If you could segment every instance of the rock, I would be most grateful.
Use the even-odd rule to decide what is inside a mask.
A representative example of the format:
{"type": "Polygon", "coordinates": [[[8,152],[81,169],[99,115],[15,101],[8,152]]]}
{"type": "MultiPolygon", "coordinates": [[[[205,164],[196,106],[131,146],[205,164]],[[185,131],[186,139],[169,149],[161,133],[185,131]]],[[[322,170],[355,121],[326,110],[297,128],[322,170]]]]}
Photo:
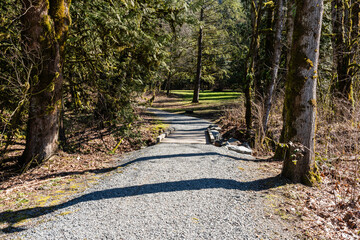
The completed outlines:
{"type": "Polygon", "coordinates": [[[212,133],[211,132],[210,128],[207,129],[207,130],[209,137],[211,143],[214,143],[215,139],[212,133]]]}
{"type": "Polygon", "coordinates": [[[250,145],[246,142],[243,142],[241,145],[249,149],[251,149],[250,145]]]}
{"type": "Polygon", "coordinates": [[[221,130],[221,129],[218,125],[214,124],[213,124],[208,127],[208,128],[212,130],[222,131],[221,130]]]}
{"type": "Polygon", "coordinates": [[[230,138],[227,142],[229,145],[233,145],[237,146],[241,145],[241,142],[238,140],[234,138],[230,138]]]}
{"type": "Polygon", "coordinates": [[[237,146],[231,145],[227,145],[226,148],[233,151],[244,154],[250,155],[252,154],[252,150],[243,146],[237,146]]]}
{"type": "Polygon", "coordinates": [[[187,110],[186,109],[185,114],[193,114],[195,112],[192,110],[187,110]]]}
{"type": "Polygon", "coordinates": [[[164,133],[160,135],[159,135],[156,140],[157,143],[160,143],[166,136],[166,134],[164,133]]]}
{"type": "Polygon", "coordinates": [[[214,145],[218,147],[222,147],[223,145],[223,141],[221,140],[216,140],[214,143],[214,145]]]}
{"type": "Polygon", "coordinates": [[[221,139],[221,135],[219,131],[215,130],[210,130],[211,134],[213,135],[215,140],[220,140],[221,139]]]}

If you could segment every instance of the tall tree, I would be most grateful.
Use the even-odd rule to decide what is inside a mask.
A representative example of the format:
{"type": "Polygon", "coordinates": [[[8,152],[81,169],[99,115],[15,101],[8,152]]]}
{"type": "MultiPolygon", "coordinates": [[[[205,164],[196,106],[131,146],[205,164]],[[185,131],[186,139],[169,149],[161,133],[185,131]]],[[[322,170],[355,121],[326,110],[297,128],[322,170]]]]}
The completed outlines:
{"type": "MultiPolygon", "coordinates": [[[[360,30],[360,2],[357,0],[353,0],[350,8],[351,12],[350,19],[349,47],[349,59],[348,74],[351,79],[353,84],[355,81],[356,75],[358,72],[360,68],[359,61],[359,52],[360,30]]],[[[351,104],[353,105],[354,100],[353,96],[350,95],[350,101],[352,100],[351,104]]],[[[350,90],[353,91],[353,89],[350,90]]]]}
{"type": "Polygon", "coordinates": [[[359,24],[359,2],[355,0],[344,1],[340,0],[332,0],[332,9],[333,47],[334,68],[336,69],[335,80],[332,87],[335,94],[346,102],[351,108],[354,104],[353,91],[353,85],[354,77],[357,71],[356,57],[358,48],[359,24]]]}
{"type": "Polygon", "coordinates": [[[198,49],[197,58],[197,66],[195,79],[194,86],[194,91],[192,103],[198,103],[199,101],[199,96],[201,80],[202,61],[203,35],[203,28],[202,23],[204,19],[204,5],[202,5],[200,11],[200,18],[199,16],[200,25],[199,29],[197,45],[198,49]]]}
{"type": "Polygon", "coordinates": [[[33,162],[39,163],[53,155],[57,148],[57,144],[59,128],[59,109],[61,106],[61,100],[63,80],[62,70],[65,41],[71,20],[70,15],[70,0],[23,0],[23,13],[22,17],[23,31],[22,36],[26,51],[32,55],[32,59],[28,59],[28,63],[35,66],[31,74],[30,91],[31,95],[30,100],[29,115],[27,127],[26,143],[26,147],[21,160],[22,165],[29,165],[33,162]]]}
{"type": "Polygon", "coordinates": [[[273,94],[278,77],[278,72],[280,64],[281,50],[282,46],[281,42],[283,26],[284,12],[283,8],[284,4],[283,0],[276,0],[276,15],[275,26],[274,45],[274,49],[272,54],[272,58],[271,79],[268,85],[267,92],[265,98],[265,108],[263,122],[263,131],[264,135],[266,134],[267,126],[269,118],[273,98],[273,94]]]}
{"type": "MultiPolygon", "coordinates": [[[[286,33],[287,31],[286,38],[286,70],[287,68],[285,80],[286,78],[287,80],[289,73],[290,63],[290,59],[291,55],[290,52],[292,44],[292,40],[294,27],[295,9],[296,10],[294,1],[290,0],[287,0],[286,6],[287,4],[286,29],[286,33]]],[[[283,144],[279,144],[276,148],[274,156],[275,159],[279,159],[283,160],[285,156],[286,152],[285,146],[283,144]]],[[[283,127],[279,140],[280,143],[284,143],[285,135],[285,127],[283,127]]],[[[286,110],[284,105],[283,110],[282,116],[283,120],[283,123],[286,124],[286,110]]]]}
{"type": "Polygon", "coordinates": [[[323,0],[304,0],[302,1],[296,1],[296,13],[294,21],[295,28],[294,29],[289,72],[286,84],[285,102],[286,116],[286,121],[284,124],[285,141],[289,143],[289,147],[287,151],[282,171],[282,175],[296,182],[301,182],[307,184],[311,184],[315,181],[314,176],[315,167],[314,163],[315,153],[315,132],[316,110],[316,87],[318,75],[319,50],[322,20],[323,14],[323,0]]]}
{"type": "Polygon", "coordinates": [[[263,0],[252,0],[251,4],[252,14],[252,34],[250,46],[246,59],[245,70],[246,77],[245,75],[246,82],[245,89],[245,101],[246,113],[245,117],[247,129],[247,133],[248,137],[252,128],[252,100],[253,90],[252,88],[254,83],[255,71],[255,59],[257,56],[260,45],[260,41],[259,30],[262,12],[263,0]]]}

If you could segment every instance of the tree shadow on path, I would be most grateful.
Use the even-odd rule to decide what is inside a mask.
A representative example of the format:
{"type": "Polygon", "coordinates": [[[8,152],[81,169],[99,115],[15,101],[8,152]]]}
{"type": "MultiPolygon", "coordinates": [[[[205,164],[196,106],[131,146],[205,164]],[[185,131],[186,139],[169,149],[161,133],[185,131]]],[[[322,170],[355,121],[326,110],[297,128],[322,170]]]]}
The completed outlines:
{"type": "MultiPolygon", "coordinates": [[[[16,225],[25,220],[36,218],[49,213],[83,202],[97,201],[103,199],[122,198],[148,194],[165,193],[180,191],[195,191],[205,189],[223,189],[243,191],[259,191],[273,188],[287,184],[286,180],[278,176],[247,182],[240,182],[235,180],[227,179],[208,178],[169,182],[141,185],[119,188],[108,189],[85,194],[59,205],[43,207],[36,207],[14,211],[6,211],[0,213],[0,224],[3,223],[8,226],[0,230],[4,233],[19,232],[27,229],[16,225]]],[[[202,153],[188,153],[178,154],[160,155],[145,157],[139,157],[120,162],[118,166],[109,168],[99,169],[91,172],[100,173],[112,172],[120,167],[125,167],[134,163],[148,161],[155,161],[164,159],[168,159],[176,161],[176,158],[199,158],[199,161],[217,161],[216,157],[228,159],[230,161],[234,160],[241,161],[261,161],[261,160],[241,158],[215,152],[206,152],[202,153]],[[208,157],[213,155],[213,159],[208,157]]],[[[60,173],[61,176],[69,175],[75,173],[60,173]]],[[[60,176],[57,174],[52,177],[60,176]]],[[[81,172],[76,173],[81,175],[81,172]]]]}
{"type": "Polygon", "coordinates": [[[98,201],[105,199],[123,198],[149,194],[168,193],[182,191],[196,191],[206,189],[222,189],[242,191],[258,191],[265,190],[284,185],[287,183],[283,178],[278,176],[247,182],[241,182],[229,179],[207,178],[168,182],[149,184],[139,185],[127,187],[107,189],[93,192],[85,194],[62,204],[46,207],[37,207],[15,211],[8,211],[0,213],[0,223],[7,223],[8,227],[1,229],[3,233],[21,232],[27,228],[15,226],[18,223],[25,220],[39,217],[46,214],[72,206],[84,202],[98,201]]]}
{"type": "MultiPolygon", "coordinates": [[[[215,152],[207,152],[203,153],[187,153],[181,154],[163,155],[159,155],[147,157],[142,157],[134,159],[130,159],[126,161],[122,161],[119,165],[112,167],[102,168],[90,170],[78,171],[74,171],[60,172],[52,174],[49,174],[45,176],[37,178],[37,180],[44,180],[52,178],[61,177],[71,176],[76,175],[80,175],[88,173],[102,174],[110,172],[115,170],[119,168],[125,167],[133,163],[153,160],[157,160],[169,158],[175,158],[180,157],[184,158],[195,157],[216,156],[230,158],[228,159],[239,161],[262,162],[271,162],[276,160],[270,159],[254,159],[242,158],[224,154],[222,154],[215,152]]],[[[0,189],[1,191],[6,189],[0,189]]]]}

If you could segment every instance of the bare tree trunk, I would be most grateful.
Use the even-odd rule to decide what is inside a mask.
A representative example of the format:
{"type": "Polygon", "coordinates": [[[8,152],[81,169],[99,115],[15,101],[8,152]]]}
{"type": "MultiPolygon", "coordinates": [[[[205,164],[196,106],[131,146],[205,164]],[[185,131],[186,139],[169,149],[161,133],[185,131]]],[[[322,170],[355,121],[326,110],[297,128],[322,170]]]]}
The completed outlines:
{"type": "Polygon", "coordinates": [[[281,174],[295,182],[300,182],[311,185],[317,180],[315,170],[314,157],[315,159],[315,145],[316,97],[316,88],[319,57],[319,50],[323,10],[323,0],[304,0],[302,1],[296,1],[296,13],[294,23],[295,27],[294,29],[289,72],[286,86],[285,107],[286,111],[285,138],[289,145],[281,174]]]}
{"type": "Polygon", "coordinates": [[[352,32],[353,26],[352,22],[351,11],[350,2],[345,2],[342,0],[333,0],[332,5],[332,24],[334,37],[333,38],[333,53],[336,69],[336,74],[334,84],[336,84],[332,86],[333,93],[340,98],[345,100],[349,106],[353,106],[353,80],[351,74],[349,71],[353,56],[351,53],[352,51],[352,32]]]}
{"type": "Polygon", "coordinates": [[[265,101],[265,112],[263,122],[263,131],[264,135],[266,134],[269,117],[272,104],[273,94],[276,82],[277,82],[278,76],[278,72],[280,63],[281,51],[282,46],[281,41],[283,25],[284,12],[283,7],[283,0],[277,0],[276,4],[276,19],[275,26],[274,47],[274,51],[272,55],[272,58],[271,81],[268,87],[268,88],[265,101]]]}
{"type": "Polygon", "coordinates": [[[171,83],[171,71],[170,73],[169,71],[168,76],[166,87],[167,91],[166,95],[169,96],[170,95],[171,83]]]}
{"type": "MultiPolygon", "coordinates": [[[[202,59],[202,46],[203,30],[202,26],[200,26],[198,40],[198,48],[197,65],[197,69],[195,81],[194,86],[194,91],[192,103],[198,103],[199,101],[199,96],[201,80],[202,59]]],[[[204,18],[204,10],[202,6],[200,13],[200,22],[202,22],[204,18]]]]}
{"type": "MultiPolygon", "coordinates": [[[[286,62],[286,66],[287,70],[286,75],[286,79],[288,79],[289,68],[290,60],[290,56],[291,56],[290,52],[292,44],[294,25],[295,12],[296,10],[294,1],[290,0],[287,0],[287,7],[286,28],[286,33],[287,31],[286,39],[286,50],[287,48],[286,55],[287,55],[286,62]]],[[[275,159],[284,160],[284,159],[286,152],[283,144],[279,144],[276,149],[275,152],[274,157],[275,159]]],[[[280,143],[284,143],[285,141],[285,125],[284,125],[283,129],[282,129],[279,141],[280,143]]],[[[285,124],[286,124],[286,110],[284,106],[282,115],[283,119],[283,124],[285,124]]]]}
{"type": "Polygon", "coordinates": [[[259,31],[259,27],[261,19],[263,0],[259,0],[256,4],[256,0],[252,0],[252,9],[254,17],[253,18],[253,28],[251,44],[249,50],[246,61],[246,72],[245,70],[246,75],[245,98],[245,104],[246,110],[245,117],[247,129],[247,137],[250,137],[250,133],[252,128],[252,86],[254,82],[255,73],[255,69],[254,62],[260,46],[259,31]]]}
{"type": "MultiPolygon", "coordinates": [[[[255,102],[262,104],[263,100],[264,100],[268,85],[271,80],[270,74],[271,72],[271,63],[273,58],[274,48],[274,31],[273,31],[275,23],[275,6],[267,6],[263,14],[265,19],[264,24],[267,24],[262,28],[266,28],[263,31],[264,39],[263,48],[263,59],[257,67],[255,62],[255,67],[261,74],[258,79],[264,79],[265,84],[258,84],[255,89],[255,102]]],[[[257,80],[260,82],[261,83],[261,80],[257,80]]]]}
{"type": "Polygon", "coordinates": [[[32,61],[36,62],[37,70],[32,72],[31,89],[31,94],[27,127],[26,147],[20,162],[24,167],[28,167],[33,163],[38,164],[52,156],[57,149],[58,143],[57,143],[59,131],[59,109],[61,105],[62,88],[63,80],[62,71],[63,59],[62,59],[66,37],[70,23],[70,0],[23,0],[23,14],[22,18],[23,30],[22,35],[27,51],[36,56],[32,61]]]}
{"type": "MultiPolygon", "coordinates": [[[[351,18],[350,25],[350,32],[349,37],[350,39],[349,44],[350,46],[349,50],[348,75],[350,79],[351,77],[351,83],[355,83],[356,74],[359,70],[357,60],[359,56],[359,39],[360,35],[359,28],[360,23],[359,19],[360,9],[360,2],[357,0],[353,0],[352,3],[350,11],[351,11],[350,18],[351,18]]],[[[352,109],[354,105],[353,91],[353,88],[351,84],[351,89],[350,96],[347,98],[351,101],[350,102],[352,109]]]]}
{"type": "Polygon", "coordinates": [[[59,111],[60,111],[59,116],[59,139],[61,147],[64,150],[67,146],[67,140],[65,130],[64,117],[65,119],[65,112],[64,99],[62,95],[61,100],[61,107],[59,111]]]}

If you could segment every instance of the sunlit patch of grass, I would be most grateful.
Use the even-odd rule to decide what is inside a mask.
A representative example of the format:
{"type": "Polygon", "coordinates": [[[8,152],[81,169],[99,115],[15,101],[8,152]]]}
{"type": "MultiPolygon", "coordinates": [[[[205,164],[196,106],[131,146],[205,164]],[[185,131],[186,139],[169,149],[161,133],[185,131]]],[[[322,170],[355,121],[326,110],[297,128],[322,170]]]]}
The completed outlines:
{"type": "Polygon", "coordinates": [[[54,200],[49,203],[50,206],[54,206],[60,203],[62,201],[58,200],[54,200]]]}
{"type": "Polygon", "coordinates": [[[43,196],[41,197],[36,201],[39,202],[41,205],[46,203],[51,197],[52,196],[43,196]]]}
{"type": "Polygon", "coordinates": [[[155,100],[154,106],[162,110],[171,112],[176,113],[184,113],[194,115],[192,116],[208,119],[212,119],[217,117],[214,116],[220,116],[225,106],[230,105],[238,101],[242,94],[238,92],[222,91],[224,92],[214,92],[209,90],[201,91],[199,95],[199,103],[192,103],[193,94],[193,90],[172,90],[172,96],[164,99],[160,97],[160,101],[155,100]]]}
{"type": "MultiPolygon", "coordinates": [[[[237,92],[224,91],[222,92],[215,92],[208,90],[204,90],[206,91],[201,91],[199,94],[199,104],[209,104],[218,103],[220,104],[225,102],[232,101],[238,99],[241,95],[241,93],[237,92]]],[[[172,93],[177,95],[181,97],[183,99],[182,101],[191,103],[193,96],[193,91],[191,90],[173,90],[172,93]]]]}

